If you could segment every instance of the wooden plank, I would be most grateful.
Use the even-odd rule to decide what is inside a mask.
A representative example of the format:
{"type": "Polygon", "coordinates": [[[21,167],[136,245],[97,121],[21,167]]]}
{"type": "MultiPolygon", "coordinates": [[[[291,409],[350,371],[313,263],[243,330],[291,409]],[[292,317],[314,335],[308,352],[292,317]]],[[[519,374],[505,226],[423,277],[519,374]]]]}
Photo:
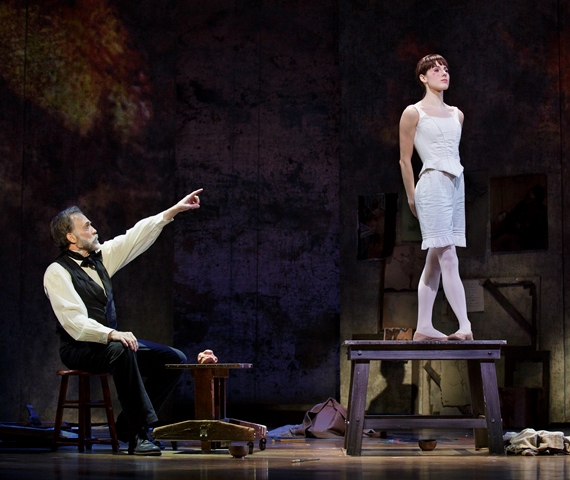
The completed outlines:
{"type": "Polygon", "coordinates": [[[348,353],[348,360],[415,360],[470,360],[475,359],[484,360],[491,359],[496,360],[501,358],[500,349],[483,349],[481,350],[392,350],[350,350],[348,353]]]}
{"type": "Polygon", "coordinates": [[[219,363],[217,364],[166,364],[165,367],[171,369],[186,369],[190,370],[203,369],[211,370],[224,369],[249,369],[253,367],[253,364],[247,363],[219,363]]]}
{"type": "Polygon", "coordinates": [[[352,409],[352,400],[354,388],[354,376],[355,362],[350,362],[351,369],[349,387],[348,399],[347,412],[346,427],[344,439],[344,449],[348,451],[348,441],[350,437],[352,440],[352,434],[349,430],[350,422],[350,413],[352,409]]]}
{"type": "Polygon", "coordinates": [[[343,346],[354,348],[356,347],[365,348],[373,348],[377,349],[382,348],[386,349],[393,348],[398,349],[421,350],[434,348],[455,349],[462,350],[468,348],[494,347],[499,348],[507,343],[505,340],[484,340],[462,341],[424,341],[402,340],[347,340],[343,342],[343,346]]]}
{"type": "Polygon", "coordinates": [[[214,384],[211,371],[201,371],[199,375],[195,375],[194,379],[195,383],[194,393],[195,399],[195,413],[194,418],[202,420],[219,420],[219,417],[216,417],[216,404],[214,384]]]}
{"type": "Polygon", "coordinates": [[[349,402],[349,410],[347,413],[347,420],[346,439],[345,444],[348,455],[361,455],[362,441],[362,437],[364,426],[366,401],[370,363],[368,362],[352,362],[351,396],[349,402]]]}
{"type": "Polygon", "coordinates": [[[457,359],[464,355],[470,358],[479,355],[481,359],[490,358],[497,358],[502,347],[506,345],[506,341],[501,341],[429,342],[418,342],[402,340],[396,341],[363,341],[353,340],[344,342],[343,346],[347,347],[347,356],[349,360],[362,359],[366,358],[378,360],[387,359],[405,359],[410,355],[420,359],[436,359],[437,356],[441,356],[445,359],[457,359]]]}
{"type": "Polygon", "coordinates": [[[227,417],[226,412],[226,382],[225,378],[214,378],[214,388],[215,410],[215,419],[224,419],[227,417]]]}
{"type": "Polygon", "coordinates": [[[217,420],[210,421],[206,420],[191,420],[154,428],[152,434],[153,438],[158,440],[179,441],[185,440],[189,441],[192,440],[205,442],[238,441],[254,441],[255,437],[255,431],[253,428],[217,420]]]}
{"type": "MultiPolygon", "coordinates": [[[[510,301],[506,298],[495,284],[488,278],[482,285],[511,317],[522,328],[531,336],[534,342],[537,332],[535,326],[529,323],[510,301]]],[[[535,318],[533,314],[533,319],[535,318]]]]}
{"type": "Polygon", "coordinates": [[[501,454],[505,453],[503,441],[502,418],[500,408],[500,402],[498,393],[496,371],[494,362],[481,362],[481,373],[488,431],[489,439],[489,449],[490,453],[501,454]]]}
{"type": "MultiPolygon", "coordinates": [[[[485,404],[484,400],[480,367],[480,362],[476,361],[468,361],[467,364],[470,389],[472,413],[474,417],[485,417],[485,404]]],[[[475,428],[474,431],[475,446],[477,449],[484,448],[489,446],[487,425],[485,423],[485,428],[475,428]]]]}
{"type": "Polygon", "coordinates": [[[264,425],[254,423],[232,418],[229,418],[225,420],[230,423],[247,427],[254,429],[255,435],[256,438],[261,439],[267,438],[267,427],[264,425]]]}
{"type": "Polygon", "coordinates": [[[365,416],[364,429],[371,429],[381,430],[394,429],[412,429],[429,428],[433,429],[464,428],[473,429],[486,427],[486,420],[483,418],[461,417],[433,416],[427,416],[418,415],[409,417],[395,416],[365,416]]]}

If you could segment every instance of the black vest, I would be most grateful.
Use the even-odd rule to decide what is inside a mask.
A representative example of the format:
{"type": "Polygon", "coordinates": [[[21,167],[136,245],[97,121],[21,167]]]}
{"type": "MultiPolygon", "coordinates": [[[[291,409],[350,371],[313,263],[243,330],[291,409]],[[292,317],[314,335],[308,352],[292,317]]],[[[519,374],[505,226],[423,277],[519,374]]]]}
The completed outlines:
{"type": "MultiPolygon", "coordinates": [[[[107,319],[108,305],[108,298],[103,288],[89,276],[77,262],[70,258],[67,254],[63,253],[55,261],[69,272],[74,287],[77,292],[86,306],[89,318],[111,328],[116,328],[116,318],[107,319]]],[[[56,323],[56,332],[60,335],[61,339],[67,342],[75,342],[71,336],[67,333],[58,321],[56,323]]],[[[111,285],[110,278],[102,263],[103,262],[99,262],[97,270],[100,276],[104,275],[107,278],[102,278],[104,285],[111,285]]],[[[112,306],[113,313],[114,318],[114,306],[112,306]]]]}

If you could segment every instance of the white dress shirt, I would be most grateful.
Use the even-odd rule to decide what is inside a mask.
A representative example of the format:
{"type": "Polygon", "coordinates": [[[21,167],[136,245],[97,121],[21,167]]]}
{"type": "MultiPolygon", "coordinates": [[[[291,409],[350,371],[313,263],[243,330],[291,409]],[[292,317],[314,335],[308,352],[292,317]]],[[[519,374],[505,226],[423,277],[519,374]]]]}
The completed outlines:
{"type": "MultiPolygon", "coordinates": [[[[58,320],[67,333],[75,340],[108,344],[108,336],[112,329],[90,318],[85,304],[75,289],[69,272],[59,263],[55,262],[49,265],[44,275],[44,289],[58,320]]],[[[101,244],[102,261],[110,277],[127,264],[144,252],[154,243],[162,231],[163,227],[173,220],[164,220],[162,212],[154,216],[141,220],[125,233],[101,244]]],[[[102,287],[102,282],[95,270],[88,268],[84,268],[85,272],[102,287]]]]}

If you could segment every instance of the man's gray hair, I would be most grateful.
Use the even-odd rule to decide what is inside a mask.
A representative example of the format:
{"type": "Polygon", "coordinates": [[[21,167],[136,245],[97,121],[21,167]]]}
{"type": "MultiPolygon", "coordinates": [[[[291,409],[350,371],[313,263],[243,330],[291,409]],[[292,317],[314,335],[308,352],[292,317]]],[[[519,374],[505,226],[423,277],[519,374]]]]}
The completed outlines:
{"type": "Polygon", "coordinates": [[[71,206],[57,214],[51,221],[50,226],[50,231],[52,239],[58,248],[62,251],[64,251],[68,249],[70,243],[67,238],[67,234],[73,232],[73,217],[79,215],[83,215],[82,211],[76,206],[71,206]]]}

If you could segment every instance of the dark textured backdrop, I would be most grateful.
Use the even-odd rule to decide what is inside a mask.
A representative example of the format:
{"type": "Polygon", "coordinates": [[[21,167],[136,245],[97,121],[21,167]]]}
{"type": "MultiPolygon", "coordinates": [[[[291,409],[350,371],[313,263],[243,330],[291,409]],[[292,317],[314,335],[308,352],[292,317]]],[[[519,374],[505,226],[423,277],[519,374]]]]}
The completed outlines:
{"type": "MultiPolygon", "coordinates": [[[[176,229],[175,252],[175,321],[176,343],[191,355],[211,347],[222,361],[254,363],[254,369],[229,382],[232,403],[289,404],[314,404],[339,393],[338,137],[339,101],[337,38],[337,9],[335,1],[318,2],[283,1],[279,2],[213,2],[187,3],[179,10],[179,48],[177,84],[177,117],[176,168],[179,188],[204,187],[203,205],[195,221],[181,223],[176,229]]],[[[191,398],[192,382],[188,379],[182,397],[191,398]]]]}
{"type": "MultiPolygon", "coordinates": [[[[1,74],[0,143],[3,152],[0,171],[2,188],[2,265],[7,273],[0,281],[2,321],[5,331],[1,341],[0,420],[8,421],[27,418],[25,404],[33,404],[43,420],[51,420],[55,409],[56,369],[61,368],[54,320],[42,286],[43,271],[58,253],[49,236],[49,221],[57,212],[71,204],[78,204],[93,222],[103,240],[123,232],[141,217],[159,212],[176,200],[174,167],[176,35],[170,30],[175,12],[152,2],[110,4],[102,1],[88,0],[82,2],[3,2],[0,6],[0,54],[4,67],[1,74]]],[[[123,329],[135,331],[138,337],[172,342],[173,229],[169,229],[146,256],[137,260],[116,275],[117,305],[123,329]]]]}
{"type": "MultiPolygon", "coordinates": [[[[211,347],[222,361],[254,363],[254,370],[229,381],[231,404],[312,404],[339,394],[338,195],[338,127],[339,111],[337,6],[333,1],[312,8],[301,2],[148,2],[137,3],[88,0],[74,4],[54,2],[7,3],[0,8],[7,47],[0,51],[13,70],[3,72],[2,143],[6,156],[1,178],[8,215],[3,217],[3,263],[14,279],[3,278],[2,308],[9,333],[3,337],[2,363],[14,365],[13,374],[3,373],[0,419],[26,418],[25,403],[32,403],[43,417],[53,417],[58,360],[53,320],[41,286],[43,271],[57,252],[49,240],[48,219],[69,203],[78,203],[106,239],[121,232],[139,218],[159,211],[195,188],[204,187],[201,210],[178,217],[150,251],[116,275],[114,282],[122,328],[133,330],[137,336],[175,344],[194,361],[198,352],[211,347]],[[90,8],[93,16],[87,19],[83,9],[90,8]]],[[[180,415],[192,415],[193,385],[187,374],[173,401],[182,408],[180,415]]]]}
{"type": "MultiPolygon", "coordinates": [[[[421,92],[412,79],[417,58],[437,50],[451,62],[452,84],[446,100],[466,113],[462,152],[470,194],[481,199],[478,209],[468,212],[469,244],[461,259],[462,276],[469,278],[533,276],[541,278],[540,314],[540,347],[552,351],[551,421],[568,421],[566,344],[568,315],[564,283],[568,275],[565,213],[570,207],[563,185],[568,182],[568,8],[564,0],[495,2],[415,1],[326,0],[317,2],[265,0],[142,1],[80,0],[75,2],[6,0],[0,4],[0,181],[2,186],[0,307],[3,333],[0,343],[0,422],[26,418],[25,403],[32,403],[44,419],[53,418],[59,361],[52,317],[41,287],[43,271],[57,253],[49,240],[48,221],[58,211],[72,202],[84,208],[104,239],[120,233],[141,217],[158,212],[192,189],[203,186],[202,209],[177,218],[152,249],[115,277],[121,325],[142,337],[175,344],[193,358],[203,348],[213,348],[222,361],[254,362],[254,370],[231,375],[228,394],[236,405],[309,405],[346,391],[346,363],[338,344],[353,334],[374,331],[377,316],[378,262],[356,262],[357,196],[402,190],[398,165],[397,124],[403,107],[418,100],[421,92]],[[520,174],[547,174],[549,238],[547,251],[492,255],[488,243],[488,178],[520,174]]],[[[192,381],[186,375],[173,399],[175,416],[185,415],[192,400],[192,381]]],[[[473,323],[480,338],[493,338],[494,318],[482,318],[473,323]]]]}

